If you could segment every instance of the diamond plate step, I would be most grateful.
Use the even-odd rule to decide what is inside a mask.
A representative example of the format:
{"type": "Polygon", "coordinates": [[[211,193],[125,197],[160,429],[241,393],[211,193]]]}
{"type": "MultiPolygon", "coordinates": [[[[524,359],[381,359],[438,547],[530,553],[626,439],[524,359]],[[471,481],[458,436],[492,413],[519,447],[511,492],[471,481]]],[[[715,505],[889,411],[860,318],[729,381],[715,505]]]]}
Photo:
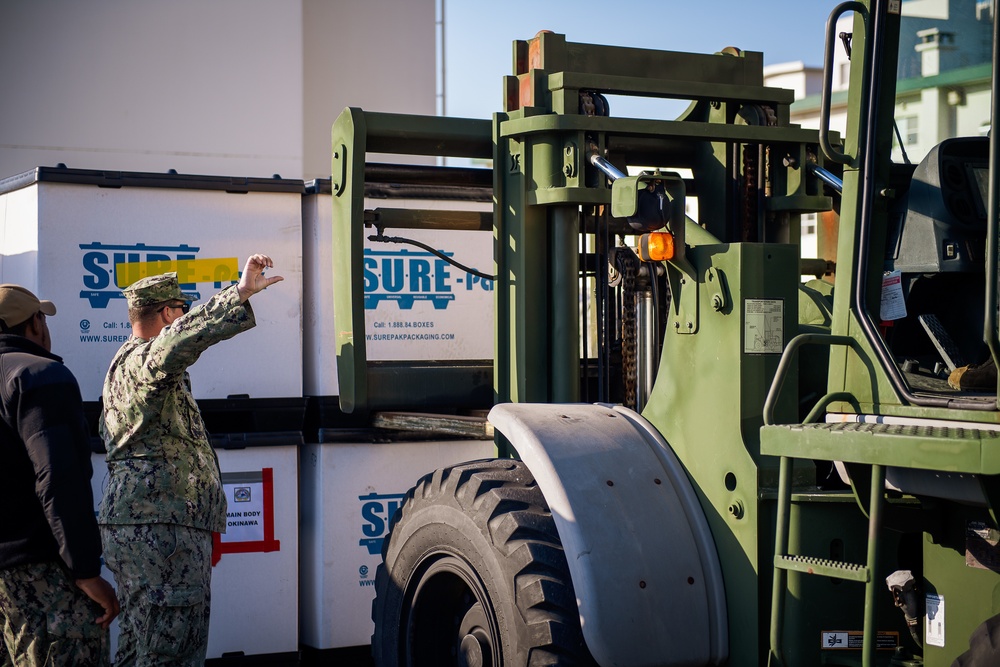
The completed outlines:
{"type": "Polygon", "coordinates": [[[941,356],[950,372],[966,364],[958,348],[937,316],[933,314],[922,314],[917,318],[941,356]]]}
{"type": "Polygon", "coordinates": [[[796,555],[777,555],[774,559],[775,568],[858,582],[867,583],[870,579],[870,569],[864,565],[855,564],[796,555]]]}

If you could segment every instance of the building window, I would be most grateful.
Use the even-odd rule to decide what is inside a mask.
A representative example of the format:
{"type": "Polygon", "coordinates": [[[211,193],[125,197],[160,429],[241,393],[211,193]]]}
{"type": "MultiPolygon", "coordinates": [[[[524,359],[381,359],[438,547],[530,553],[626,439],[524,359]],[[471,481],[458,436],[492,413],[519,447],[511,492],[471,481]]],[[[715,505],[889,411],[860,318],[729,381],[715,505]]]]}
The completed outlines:
{"type": "Polygon", "coordinates": [[[815,213],[809,213],[807,214],[803,214],[800,219],[801,223],[801,233],[803,236],[810,235],[815,235],[817,232],[817,217],[815,213]]]}
{"type": "MultiPolygon", "coordinates": [[[[899,134],[902,139],[904,148],[916,145],[918,141],[918,117],[914,115],[912,116],[904,116],[895,118],[899,134]]],[[[894,136],[894,145],[898,146],[898,140],[894,136]]]]}

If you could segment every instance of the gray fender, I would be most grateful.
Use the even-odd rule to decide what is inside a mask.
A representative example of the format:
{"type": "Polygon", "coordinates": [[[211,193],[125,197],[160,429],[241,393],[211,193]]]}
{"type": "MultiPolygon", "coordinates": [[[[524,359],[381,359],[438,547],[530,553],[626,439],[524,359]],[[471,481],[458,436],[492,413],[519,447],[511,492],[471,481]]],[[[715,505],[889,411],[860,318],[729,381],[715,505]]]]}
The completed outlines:
{"type": "Polygon", "coordinates": [[[500,404],[491,409],[489,420],[511,443],[534,476],[551,509],[566,556],[576,594],[584,637],[593,656],[602,667],[719,665],[728,658],[728,629],[724,585],[716,547],[694,489],[675,454],[654,427],[636,412],[617,406],[581,404],[500,404]]]}

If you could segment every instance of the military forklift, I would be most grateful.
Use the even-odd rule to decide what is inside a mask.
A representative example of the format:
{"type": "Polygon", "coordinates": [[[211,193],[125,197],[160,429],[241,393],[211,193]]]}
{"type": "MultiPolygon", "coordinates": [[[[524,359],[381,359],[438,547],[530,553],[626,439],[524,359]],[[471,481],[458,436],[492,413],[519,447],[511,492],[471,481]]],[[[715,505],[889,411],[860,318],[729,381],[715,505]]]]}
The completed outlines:
{"type": "Polygon", "coordinates": [[[513,45],[513,74],[503,80],[503,109],[489,121],[344,110],[332,129],[335,310],[342,410],[364,416],[420,407],[439,382],[464,386],[444,369],[428,369],[424,380],[387,382],[365,353],[364,270],[366,239],[405,242],[406,229],[493,230],[496,322],[493,397],[486,427],[495,431],[497,457],[433,471],[418,480],[395,517],[377,574],[372,652],[377,666],[516,665],[947,666],[1000,665],[1000,417],[995,386],[975,390],[950,388],[946,377],[958,361],[997,360],[998,135],[947,140],[916,166],[891,162],[899,0],[870,0],[837,5],[827,24],[821,129],[804,129],[789,122],[793,92],[764,86],[761,54],[728,48],[710,55],[578,44],[547,31],[513,45]],[[369,154],[473,158],[492,162],[492,169],[453,166],[399,169],[409,181],[449,188],[492,186],[493,214],[364,207],[367,174],[386,173],[369,154]],[[853,13],[848,125],[844,137],[829,129],[833,51],[843,43],[835,25],[853,13]],[[800,258],[800,215],[834,211],[839,217],[836,263],[800,258]],[[614,95],[688,100],[691,104],[674,120],[615,117],[614,95]],[[883,301],[907,313],[887,321],[883,301]]]}

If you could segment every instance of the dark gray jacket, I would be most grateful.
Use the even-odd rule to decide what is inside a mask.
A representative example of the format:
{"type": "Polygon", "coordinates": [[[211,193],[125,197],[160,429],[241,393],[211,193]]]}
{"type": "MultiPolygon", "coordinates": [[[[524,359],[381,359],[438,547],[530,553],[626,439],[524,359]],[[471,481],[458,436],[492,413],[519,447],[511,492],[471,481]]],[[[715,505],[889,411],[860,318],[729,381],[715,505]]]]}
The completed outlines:
{"type": "Polygon", "coordinates": [[[90,482],[92,474],[91,455],[81,395],[75,378],[59,357],[21,336],[0,333],[0,507],[4,511],[0,524],[0,569],[31,563],[63,560],[73,578],[89,578],[100,575],[101,545],[90,482]]]}

